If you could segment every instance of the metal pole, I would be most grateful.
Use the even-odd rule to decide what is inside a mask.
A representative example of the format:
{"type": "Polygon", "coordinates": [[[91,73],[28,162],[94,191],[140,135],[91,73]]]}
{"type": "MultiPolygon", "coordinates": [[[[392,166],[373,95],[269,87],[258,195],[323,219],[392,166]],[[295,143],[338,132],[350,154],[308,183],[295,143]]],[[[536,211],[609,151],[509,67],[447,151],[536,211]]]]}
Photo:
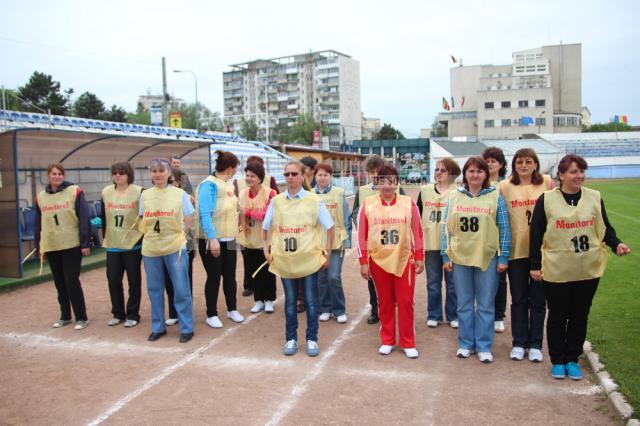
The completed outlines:
{"type": "Polygon", "coordinates": [[[166,64],[165,57],[162,57],[162,79],[163,85],[162,102],[162,106],[163,126],[169,126],[168,103],[167,99],[168,99],[167,87],[166,68],[166,64]]]}
{"type": "Polygon", "coordinates": [[[268,89],[268,81],[265,85],[265,96],[266,124],[266,144],[269,144],[269,110],[268,89]]]}
{"type": "Polygon", "coordinates": [[[196,130],[199,131],[200,129],[200,109],[198,99],[198,92],[197,77],[195,73],[191,72],[193,74],[195,82],[195,91],[196,111],[196,130]]]}

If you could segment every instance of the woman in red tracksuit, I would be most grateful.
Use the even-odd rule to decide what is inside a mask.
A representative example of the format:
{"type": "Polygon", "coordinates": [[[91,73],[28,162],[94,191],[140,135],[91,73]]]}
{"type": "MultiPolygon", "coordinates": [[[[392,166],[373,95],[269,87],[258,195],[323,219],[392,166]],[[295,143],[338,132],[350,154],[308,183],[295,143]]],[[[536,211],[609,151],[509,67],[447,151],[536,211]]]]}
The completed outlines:
{"type": "Polygon", "coordinates": [[[376,184],[381,193],[363,199],[358,218],[358,241],[360,256],[361,274],[364,279],[372,278],[378,295],[381,343],[378,352],[382,355],[390,354],[396,343],[396,305],[398,314],[399,343],[408,358],[417,358],[419,354],[415,347],[414,314],[414,302],[415,276],[424,270],[423,234],[420,214],[416,204],[410,197],[396,193],[399,178],[397,170],[391,166],[383,166],[379,171],[376,184]]]}

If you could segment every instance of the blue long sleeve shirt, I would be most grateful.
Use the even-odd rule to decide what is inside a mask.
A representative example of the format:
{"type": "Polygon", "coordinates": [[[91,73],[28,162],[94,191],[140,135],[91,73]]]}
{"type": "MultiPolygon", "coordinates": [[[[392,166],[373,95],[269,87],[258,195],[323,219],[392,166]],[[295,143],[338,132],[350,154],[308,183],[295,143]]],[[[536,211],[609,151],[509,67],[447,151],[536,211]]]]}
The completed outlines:
{"type": "Polygon", "coordinates": [[[217,195],[217,187],[213,182],[207,181],[202,181],[198,190],[198,200],[197,198],[198,211],[201,225],[207,239],[211,239],[216,238],[216,231],[214,227],[212,218],[215,210],[217,195]]]}
{"type": "MultiPolygon", "coordinates": [[[[498,257],[498,264],[508,265],[508,261],[510,256],[511,242],[511,233],[507,208],[501,195],[499,195],[497,209],[496,220],[499,232],[499,247],[500,253],[498,257]]],[[[447,245],[448,237],[446,227],[446,220],[448,216],[449,208],[448,204],[445,209],[442,225],[441,238],[441,253],[444,263],[450,262],[447,252],[447,245]]],[[[484,189],[479,192],[478,197],[496,190],[494,186],[484,189]]],[[[471,193],[463,187],[456,189],[470,197],[474,197],[471,193]]]]}

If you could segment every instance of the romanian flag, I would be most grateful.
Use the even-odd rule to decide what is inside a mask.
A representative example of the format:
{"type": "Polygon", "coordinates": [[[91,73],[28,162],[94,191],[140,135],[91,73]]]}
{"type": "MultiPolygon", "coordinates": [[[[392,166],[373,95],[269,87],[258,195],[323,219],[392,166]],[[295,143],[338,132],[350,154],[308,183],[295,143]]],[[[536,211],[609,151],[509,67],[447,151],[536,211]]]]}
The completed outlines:
{"type": "Polygon", "coordinates": [[[442,97],[442,106],[443,110],[445,110],[449,111],[450,109],[449,103],[448,102],[445,97],[442,97]]]}
{"type": "Polygon", "coordinates": [[[451,57],[453,64],[454,62],[454,64],[458,62],[458,60],[452,55],[449,56],[451,57]]]}
{"type": "Polygon", "coordinates": [[[451,109],[454,109],[455,108],[454,103],[454,98],[452,95],[451,100],[451,109]]]}
{"type": "Polygon", "coordinates": [[[614,122],[617,124],[628,124],[628,119],[627,115],[616,115],[614,118],[614,122]]]}
{"type": "Polygon", "coordinates": [[[461,103],[461,108],[465,107],[464,106],[465,100],[465,96],[462,96],[461,103]]]}

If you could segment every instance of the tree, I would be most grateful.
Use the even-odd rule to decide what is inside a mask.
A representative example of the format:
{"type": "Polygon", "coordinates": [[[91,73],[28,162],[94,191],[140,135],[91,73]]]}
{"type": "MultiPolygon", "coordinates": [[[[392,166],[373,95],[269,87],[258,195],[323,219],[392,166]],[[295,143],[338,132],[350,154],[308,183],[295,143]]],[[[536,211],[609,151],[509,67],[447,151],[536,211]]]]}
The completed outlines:
{"type": "Polygon", "coordinates": [[[105,114],[105,104],[94,94],[89,92],[85,92],[77,98],[73,105],[73,115],[84,118],[95,119],[102,118],[105,114]]]}
{"type": "Polygon", "coordinates": [[[582,132],[620,132],[633,131],[633,127],[625,123],[616,123],[612,120],[611,122],[607,123],[596,123],[591,125],[590,127],[582,126],[582,132]]]}
{"type": "Polygon", "coordinates": [[[396,129],[388,123],[384,123],[383,127],[377,132],[376,139],[386,140],[389,139],[405,139],[404,135],[400,131],[396,129]]]}
{"type": "Polygon", "coordinates": [[[213,112],[208,108],[200,103],[198,103],[199,111],[196,107],[196,103],[188,103],[190,104],[172,105],[171,111],[182,113],[182,127],[185,128],[206,130],[219,131],[223,130],[223,124],[219,112],[213,112]],[[200,118],[200,126],[197,125],[197,119],[198,113],[200,118]]]}
{"type": "Polygon", "coordinates": [[[0,93],[0,108],[8,110],[21,111],[23,108],[20,100],[18,97],[18,92],[14,90],[10,89],[4,89],[4,93],[0,93]],[[4,96],[4,98],[1,97],[4,96]],[[4,104],[1,103],[4,102],[4,104]]]}
{"type": "Polygon", "coordinates": [[[241,127],[238,133],[241,137],[245,138],[245,139],[254,141],[257,140],[258,129],[258,125],[256,124],[255,120],[242,118],[241,127]]]}
{"type": "Polygon", "coordinates": [[[325,136],[329,134],[329,129],[319,122],[315,120],[311,114],[306,114],[299,116],[297,122],[286,131],[281,137],[287,142],[294,142],[305,145],[313,145],[313,132],[316,130],[320,130],[321,134],[325,136]]]}
{"type": "Polygon", "coordinates": [[[144,109],[144,106],[139,102],[137,106],[136,112],[126,113],[126,122],[134,124],[150,125],[151,121],[150,116],[150,111],[144,109]]]}
{"type": "Polygon", "coordinates": [[[127,112],[121,107],[114,105],[113,104],[109,110],[105,110],[100,118],[104,120],[116,122],[127,122],[128,116],[127,112]]]}
{"type": "Polygon", "coordinates": [[[70,104],[70,98],[73,93],[73,89],[69,89],[62,94],[60,91],[60,83],[53,80],[52,76],[35,71],[30,78],[28,83],[18,89],[17,95],[39,108],[25,106],[26,111],[39,112],[50,109],[52,114],[61,115],[68,115],[70,104]]]}

